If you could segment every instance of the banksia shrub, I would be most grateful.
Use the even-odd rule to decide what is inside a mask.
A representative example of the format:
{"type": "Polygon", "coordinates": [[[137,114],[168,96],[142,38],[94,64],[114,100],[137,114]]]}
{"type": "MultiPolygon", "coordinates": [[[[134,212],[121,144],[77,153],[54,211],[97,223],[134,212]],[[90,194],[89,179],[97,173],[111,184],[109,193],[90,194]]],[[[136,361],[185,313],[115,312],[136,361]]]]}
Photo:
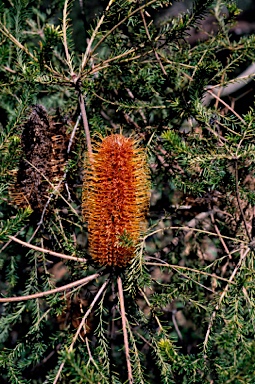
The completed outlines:
{"type": "Polygon", "coordinates": [[[98,1],[0,1],[0,243],[0,384],[32,383],[169,384],[239,383],[254,384],[255,268],[254,258],[255,218],[255,129],[254,96],[254,70],[255,56],[255,42],[252,23],[238,18],[237,1],[193,0],[188,11],[180,11],[184,3],[166,0],[134,1],[120,0],[98,1]],[[135,139],[113,134],[119,128],[141,136],[149,149],[153,184],[149,228],[143,233],[149,186],[145,154],[135,139]],[[87,221],[91,258],[84,259],[85,241],[83,219],[87,221]],[[85,139],[89,148],[82,182],[80,159],[84,157],[85,139]],[[96,139],[90,151],[89,131],[94,136],[109,131],[107,138],[96,139]],[[57,111],[75,123],[66,125],[57,111]],[[28,118],[27,110],[36,104],[28,118]],[[80,215],[81,200],[84,211],[80,215]]]}
{"type": "Polygon", "coordinates": [[[144,226],[145,215],[149,204],[149,177],[145,154],[143,149],[138,148],[136,140],[132,138],[127,138],[120,134],[113,134],[101,140],[101,143],[95,145],[93,154],[86,159],[85,164],[85,174],[83,190],[83,211],[85,220],[88,222],[90,253],[93,259],[103,265],[123,267],[133,258],[135,250],[141,231],[144,226]]]}

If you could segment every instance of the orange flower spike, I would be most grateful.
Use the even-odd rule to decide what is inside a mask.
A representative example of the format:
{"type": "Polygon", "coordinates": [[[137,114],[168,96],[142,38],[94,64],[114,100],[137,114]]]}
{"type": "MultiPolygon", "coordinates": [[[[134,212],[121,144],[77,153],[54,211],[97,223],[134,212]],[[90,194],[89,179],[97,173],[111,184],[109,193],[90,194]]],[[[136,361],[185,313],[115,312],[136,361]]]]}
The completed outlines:
{"type": "Polygon", "coordinates": [[[149,179],[149,171],[146,161],[146,157],[143,149],[137,147],[137,142],[132,138],[127,138],[120,134],[114,134],[102,139],[100,143],[95,146],[92,156],[92,165],[87,158],[85,165],[85,175],[83,187],[83,198],[82,205],[84,218],[88,222],[89,242],[90,252],[93,259],[103,265],[123,267],[134,257],[135,249],[145,222],[145,217],[149,204],[149,192],[150,188],[149,179]]]}

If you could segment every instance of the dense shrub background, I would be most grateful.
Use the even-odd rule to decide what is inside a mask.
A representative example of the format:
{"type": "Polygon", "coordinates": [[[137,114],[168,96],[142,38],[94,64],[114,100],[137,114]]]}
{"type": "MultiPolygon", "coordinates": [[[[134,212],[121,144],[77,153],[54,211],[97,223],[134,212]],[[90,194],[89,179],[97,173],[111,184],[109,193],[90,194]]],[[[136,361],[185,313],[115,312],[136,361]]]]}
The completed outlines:
{"type": "Polygon", "coordinates": [[[1,243],[0,272],[1,298],[37,294],[92,276],[92,281],[57,293],[22,301],[0,303],[0,375],[2,383],[186,383],[254,383],[254,199],[254,84],[250,76],[234,81],[255,59],[254,21],[251,17],[253,4],[248,2],[200,0],[170,5],[169,1],[76,1],[72,2],[11,0],[0,2],[0,78],[1,86],[0,109],[0,239],[1,243]],[[87,145],[83,119],[79,111],[84,105],[92,138],[122,131],[126,136],[135,135],[146,149],[151,170],[152,192],[147,231],[141,239],[135,259],[124,271],[111,270],[97,265],[89,257],[86,224],[82,219],[81,204],[83,166],[87,145]],[[132,376],[126,369],[127,358],[124,351],[123,326],[117,282],[118,276],[123,283],[132,376]],[[219,91],[207,105],[204,101],[206,86],[223,87],[230,83],[244,84],[237,91],[222,98],[219,91]],[[42,249],[89,260],[85,262],[61,258],[42,249]],[[84,315],[88,319],[77,340],[75,335],[84,315]],[[237,6],[243,7],[246,12],[240,13],[237,6]],[[26,243],[21,245],[15,238],[26,243]]]}

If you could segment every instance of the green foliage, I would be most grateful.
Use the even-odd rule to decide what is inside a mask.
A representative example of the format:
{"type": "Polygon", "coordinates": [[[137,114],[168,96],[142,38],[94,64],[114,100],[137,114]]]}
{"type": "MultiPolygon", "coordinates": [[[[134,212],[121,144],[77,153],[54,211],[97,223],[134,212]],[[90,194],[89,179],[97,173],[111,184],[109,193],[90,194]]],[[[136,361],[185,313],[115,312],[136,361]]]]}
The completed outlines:
{"type": "MultiPolygon", "coordinates": [[[[255,153],[254,138],[255,126],[253,101],[241,89],[234,93],[235,98],[221,97],[219,87],[248,80],[234,80],[246,66],[255,61],[254,35],[235,36],[232,29],[239,11],[235,1],[196,0],[188,11],[165,17],[170,1],[152,1],[112,0],[108,3],[56,1],[51,2],[39,1],[13,0],[0,5],[0,81],[1,87],[0,110],[0,288],[1,292],[0,315],[0,383],[178,383],[182,384],[199,383],[254,383],[254,328],[255,324],[254,245],[254,212],[255,190],[254,169],[255,153]],[[92,261],[88,252],[88,236],[81,210],[83,167],[87,142],[80,114],[83,96],[91,136],[122,132],[137,137],[147,149],[153,186],[148,228],[136,250],[136,255],[128,267],[122,270],[101,267],[92,261]],[[31,162],[25,157],[24,132],[25,123],[34,131],[30,142],[31,162]],[[33,209],[32,194],[45,203],[43,208],[33,209]],[[204,34],[204,20],[212,18],[211,29],[204,34]],[[122,306],[120,279],[123,284],[125,315],[122,306]],[[9,297],[29,296],[20,301],[8,301],[9,297]],[[192,42],[195,30],[199,38],[192,42]],[[31,151],[37,145],[38,154],[31,151]],[[52,125],[56,130],[50,136],[52,125]]],[[[127,232],[118,241],[126,247],[133,246],[127,232]]]]}

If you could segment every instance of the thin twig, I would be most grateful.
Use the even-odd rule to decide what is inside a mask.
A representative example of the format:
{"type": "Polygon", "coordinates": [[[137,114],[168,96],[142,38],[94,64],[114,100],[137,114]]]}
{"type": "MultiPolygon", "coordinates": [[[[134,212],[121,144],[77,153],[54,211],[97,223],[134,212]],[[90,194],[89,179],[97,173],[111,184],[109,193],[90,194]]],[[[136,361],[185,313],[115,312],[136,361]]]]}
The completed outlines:
{"type": "MultiPolygon", "coordinates": [[[[102,375],[102,371],[101,370],[96,363],[92,355],[89,344],[89,340],[87,336],[85,339],[85,341],[86,345],[89,356],[89,359],[86,366],[89,366],[90,362],[94,365],[98,372],[102,375]]],[[[104,378],[106,379],[105,376],[104,378]]]]}
{"type": "Polygon", "coordinates": [[[144,343],[150,347],[151,348],[153,348],[153,346],[146,338],[141,335],[138,331],[134,330],[133,332],[140,338],[144,341],[144,343]]]}
{"type": "Polygon", "coordinates": [[[254,78],[255,74],[255,63],[252,63],[248,68],[237,77],[229,81],[225,86],[217,85],[213,86],[209,86],[205,88],[205,94],[203,95],[202,102],[204,106],[208,106],[213,98],[212,94],[208,95],[208,90],[211,90],[215,95],[216,91],[221,97],[223,97],[227,96],[237,91],[241,88],[243,87],[250,82],[254,78]]]}
{"type": "Polygon", "coordinates": [[[109,121],[110,125],[111,123],[112,129],[113,127],[116,131],[118,128],[118,127],[113,121],[107,114],[103,109],[100,111],[100,112],[102,116],[105,120],[109,121]]]}
{"type": "MultiPolygon", "coordinates": [[[[89,307],[82,319],[82,320],[74,336],[71,344],[68,349],[69,354],[73,349],[73,347],[84,325],[87,318],[91,312],[95,304],[105,289],[109,282],[109,280],[106,280],[101,287],[89,307]]],[[[56,384],[57,383],[60,376],[66,360],[64,360],[61,364],[58,371],[53,383],[54,384],[56,384]]]]}
{"type": "Polygon", "coordinates": [[[86,112],[84,98],[80,89],[78,90],[79,94],[78,96],[79,98],[79,103],[82,117],[83,121],[84,128],[86,136],[87,146],[88,154],[91,161],[92,157],[92,148],[90,134],[89,126],[86,112]]]}
{"type": "Polygon", "coordinates": [[[126,359],[128,374],[128,378],[129,384],[133,384],[133,378],[131,364],[129,352],[128,335],[127,331],[126,318],[123,290],[121,277],[119,276],[117,280],[119,297],[120,307],[120,311],[121,315],[123,332],[124,342],[125,351],[126,359]]]}
{"type": "MultiPolygon", "coordinates": [[[[191,281],[212,293],[215,293],[215,291],[206,286],[191,278],[191,277],[180,271],[174,267],[172,267],[172,269],[183,277],[190,281],[191,281]]],[[[152,279],[155,281],[156,281],[156,279],[152,279]]]]}
{"type": "Polygon", "coordinates": [[[102,24],[106,14],[112,4],[115,0],[110,0],[102,16],[98,22],[96,27],[93,32],[86,49],[86,51],[83,58],[80,71],[80,76],[82,72],[87,63],[88,59],[91,54],[91,48],[94,40],[98,32],[98,31],[102,24]]]}
{"type": "MultiPolygon", "coordinates": [[[[0,250],[0,255],[4,249],[8,247],[8,246],[12,241],[14,239],[10,238],[3,246],[0,250]]],[[[27,224],[18,231],[16,233],[13,237],[16,238],[16,235],[17,237],[20,233],[21,232],[29,225],[27,224]]]]}
{"type": "MultiPolygon", "coordinates": [[[[139,288],[139,290],[142,295],[143,296],[146,303],[150,309],[152,309],[152,305],[150,304],[149,300],[146,295],[142,290],[142,289],[139,288]]],[[[163,328],[158,317],[154,312],[153,315],[154,316],[156,320],[160,330],[159,332],[160,332],[164,329],[163,328]]]]}
{"type": "MultiPolygon", "coordinates": [[[[147,120],[142,110],[143,109],[139,110],[139,112],[142,118],[144,123],[147,124],[147,120]]],[[[132,99],[133,99],[134,101],[135,97],[129,88],[126,88],[126,90],[128,94],[131,98],[132,99]]],[[[147,145],[149,145],[148,143],[147,145]]]]}
{"type": "Polygon", "coordinates": [[[37,227],[27,242],[27,243],[31,243],[31,241],[32,241],[36,234],[39,230],[41,223],[40,225],[38,224],[37,223],[37,227]]]}
{"type": "Polygon", "coordinates": [[[68,156],[69,154],[70,153],[73,142],[78,126],[80,122],[81,116],[81,114],[80,114],[77,119],[74,127],[71,134],[69,141],[67,151],[68,156]]]}
{"type": "MultiPolygon", "coordinates": [[[[153,46],[153,49],[156,59],[157,60],[162,71],[165,77],[166,76],[167,78],[167,73],[158,54],[155,48],[153,46]]],[[[147,36],[150,42],[151,42],[151,38],[146,21],[144,15],[144,9],[141,9],[140,12],[143,22],[147,36]]],[[[139,5],[139,0],[138,3],[139,5]]]]}
{"type": "MultiPolygon", "coordinates": [[[[81,117],[81,112],[78,117],[74,127],[71,134],[68,145],[67,152],[67,156],[68,156],[71,150],[71,149],[75,135],[79,125],[81,117]]],[[[71,200],[71,196],[70,193],[66,179],[67,173],[68,173],[68,169],[67,168],[63,176],[63,181],[65,181],[65,184],[66,190],[68,194],[68,200],[71,200]]]]}
{"type": "Polygon", "coordinates": [[[219,141],[221,145],[224,145],[223,141],[224,142],[226,143],[228,140],[218,133],[213,130],[209,125],[206,125],[205,128],[206,129],[210,132],[215,135],[215,136],[219,141]]]}
{"type": "Polygon", "coordinates": [[[32,163],[25,159],[26,164],[27,163],[39,173],[49,184],[54,190],[62,199],[69,207],[73,213],[77,216],[79,216],[75,209],[73,207],[64,197],[57,189],[51,181],[41,172],[40,171],[37,167],[32,164],[32,163]]]}
{"type": "Polygon", "coordinates": [[[233,283],[233,279],[234,279],[237,273],[243,262],[250,250],[248,247],[246,250],[240,258],[240,259],[234,270],[231,275],[229,279],[229,282],[225,287],[223,291],[220,296],[218,303],[216,306],[214,311],[211,316],[206,334],[204,342],[204,348],[203,346],[204,352],[205,352],[209,338],[213,323],[216,317],[217,312],[219,309],[223,300],[227,293],[230,286],[230,283],[233,283]]]}
{"type": "Polygon", "coordinates": [[[83,318],[81,322],[73,339],[72,343],[69,348],[69,352],[72,351],[74,344],[76,341],[82,328],[83,328],[85,321],[91,312],[95,304],[105,289],[109,282],[108,278],[103,284],[96,295],[94,299],[90,305],[83,318]]]}
{"type": "Polygon", "coordinates": [[[188,222],[187,221],[187,226],[191,228],[192,228],[196,227],[199,223],[200,222],[201,222],[210,216],[211,211],[204,211],[198,214],[192,219],[188,222]]]}
{"type": "MultiPolygon", "coordinates": [[[[90,73],[94,74],[95,73],[99,71],[99,69],[106,68],[111,62],[122,58],[129,55],[130,54],[135,52],[139,49],[137,48],[131,48],[131,49],[113,57],[111,57],[100,62],[92,67],[92,71],[90,73]]],[[[141,55],[140,55],[133,57],[136,58],[141,57],[141,55]]]]}
{"type": "Polygon", "coordinates": [[[65,259],[72,260],[80,262],[87,262],[87,259],[83,258],[80,258],[63,254],[39,247],[23,241],[13,236],[8,236],[10,239],[18,243],[31,249],[55,256],[58,257],[65,259]]]}
{"type": "Polygon", "coordinates": [[[22,44],[12,35],[2,22],[0,22],[0,32],[5,36],[11,40],[17,47],[23,51],[28,55],[36,62],[38,62],[38,59],[22,44]]]}
{"type": "Polygon", "coordinates": [[[81,286],[86,284],[100,276],[100,275],[101,274],[97,273],[87,277],[68,284],[54,289],[42,292],[39,292],[35,294],[27,295],[18,297],[14,297],[0,298],[0,302],[13,302],[26,301],[31,299],[35,299],[49,295],[64,291],[65,290],[81,285],[81,286]]]}
{"type": "Polygon", "coordinates": [[[210,215],[212,223],[214,226],[216,233],[217,233],[221,243],[222,243],[222,245],[225,251],[229,258],[230,259],[232,259],[232,257],[228,248],[223,238],[222,237],[222,236],[216,223],[214,215],[212,210],[210,213],[210,215]]]}
{"type": "MultiPolygon", "coordinates": [[[[144,236],[143,240],[145,240],[149,237],[154,236],[152,235],[156,234],[160,232],[163,232],[170,229],[179,230],[189,231],[193,231],[199,233],[207,234],[213,236],[218,236],[218,234],[213,232],[208,231],[201,229],[193,228],[186,226],[169,226],[164,228],[158,229],[152,232],[145,236],[144,236]]],[[[237,238],[227,237],[229,236],[222,235],[222,238],[230,240],[234,242],[237,242],[242,244],[246,244],[246,242],[237,238]]],[[[166,218],[167,220],[170,218],[166,218]]]]}
{"type": "Polygon", "coordinates": [[[68,12],[68,0],[65,0],[63,11],[63,24],[62,28],[63,36],[63,43],[65,51],[67,65],[68,65],[70,71],[70,75],[73,76],[74,74],[74,73],[72,65],[71,57],[69,53],[67,41],[67,34],[68,18],[67,20],[68,12]]]}
{"type": "Polygon", "coordinates": [[[114,105],[119,107],[123,107],[127,108],[131,110],[131,109],[135,110],[134,109],[140,110],[141,108],[156,109],[164,109],[167,107],[164,105],[152,105],[148,103],[142,106],[132,105],[127,105],[116,102],[112,102],[112,101],[106,99],[99,95],[94,92],[92,92],[94,96],[95,96],[101,100],[107,103],[107,104],[114,105]]]}
{"type": "Polygon", "coordinates": [[[212,92],[213,91],[208,90],[206,91],[216,99],[219,101],[231,111],[245,126],[246,124],[246,123],[244,119],[242,119],[242,117],[236,112],[226,103],[219,97],[212,92]]]}
{"type": "MultiPolygon", "coordinates": [[[[196,272],[194,273],[200,274],[224,281],[228,283],[230,283],[231,282],[227,279],[210,273],[188,267],[176,265],[172,265],[162,261],[163,260],[159,260],[162,262],[146,262],[143,264],[147,265],[163,267],[171,268],[175,270],[179,270],[178,269],[182,270],[186,270],[192,272],[196,272]]],[[[150,256],[146,256],[146,259],[151,258],[150,256]]],[[[236,284],[234,283],[232,282],[232,284],[236,284]]]]}
{"type": "Polygon", "coordinates": [[[177,311],[176,309],[174,310],[172,310],[172,321],[177,334],[180,340],[184,339],[183,338],[178,326],[176,319],[176,315],[177,311]]]}
{"type": "MultiPolygon", "coordinates": [[[[104,61],[94,66],[94,69],[91,70],[87,73],[85,73],[82,77],[81,75],[81,79],[88,76],[88,73],[91,74],[92,74],[96,73],[109,66],[110,66],[109,62],[113,62],[118,59],[122,56],[127,56],[128,54],[136,51],[136,49],[130,49],[130,50],[125,52],[125,53],[118,55],[112,58],[107,59],[104,61]]],[[[122,63],[126,63],[140,58],[153,52],[153,50],[150,50],[145,53],[141,54],[137,54],[136,56],[128,57],[119,61],[118,63],[120,64],[122,63]]],[[[145,62],[141,62],[141,64],[144,64],[148,61],[143,61],[145,62]]]]}
{"type": "MultiPolygon", "coordinates": [[[[130,18],[135,14],[141,10],[156,2],[158,0],[152,0],[147,3],[136,9],[129,14],[118,23],[110,30],[106,33],[94,47],[91,51],[91,56],[96,50],[103,42],[108,36],[112,34],[112,32],[116,29],[122,24],[123,24],[130,18]]],[[[93,33],[92,38],[94,34],[95,33],[93,33]]],[[[83,67],[82,68],[83,70],[83,67]]]]}
{"type": "Polygon", "coordinates": [[[239,209],[244,223],[246,233],[250,242],[252,241],[252,238],[249,232],[249,231],[246,220],[241,204],[239,190],[238,172],[238,163],[236,158],[235,163],[235,179],[236,195],[239,209]]]}
{"type": "MultiPolygon", "coordinates": [[[[28,49],[28,48],[19,42],[9,31],[4,25],[1,21],[0,23],[0,32],[5,36],[11,40],[17,47],[23,51],[28,55],[36,62],[38,62],[38,61],[37,57],[32,54],[28,49]]],[[[67,82],[68,84],[70,83],[70,79],[64,76],[63,74],[56,71],[50,66],[49,66],[44,63],[44,67],[57,77],[61,78],[62,80],[67,82]]]]}
{"type": "MultiPolygon", "coordinates": [[[[122,112],[125,119],[128,124],[133,124],[136,129],[138,130],[142,129],[141,128],[133,119],[130,115],[123,111],[124,112],[122,112]]],[[[115,94],[118,96],[118,90],[116,89],[114,89],[115,94]]],[[[128,91],[129,96],[133,95],[132,94],[130,90],[128,90],[128,91]]],[[[134,99],[134,95],[132,98],[134,99]]]]}

